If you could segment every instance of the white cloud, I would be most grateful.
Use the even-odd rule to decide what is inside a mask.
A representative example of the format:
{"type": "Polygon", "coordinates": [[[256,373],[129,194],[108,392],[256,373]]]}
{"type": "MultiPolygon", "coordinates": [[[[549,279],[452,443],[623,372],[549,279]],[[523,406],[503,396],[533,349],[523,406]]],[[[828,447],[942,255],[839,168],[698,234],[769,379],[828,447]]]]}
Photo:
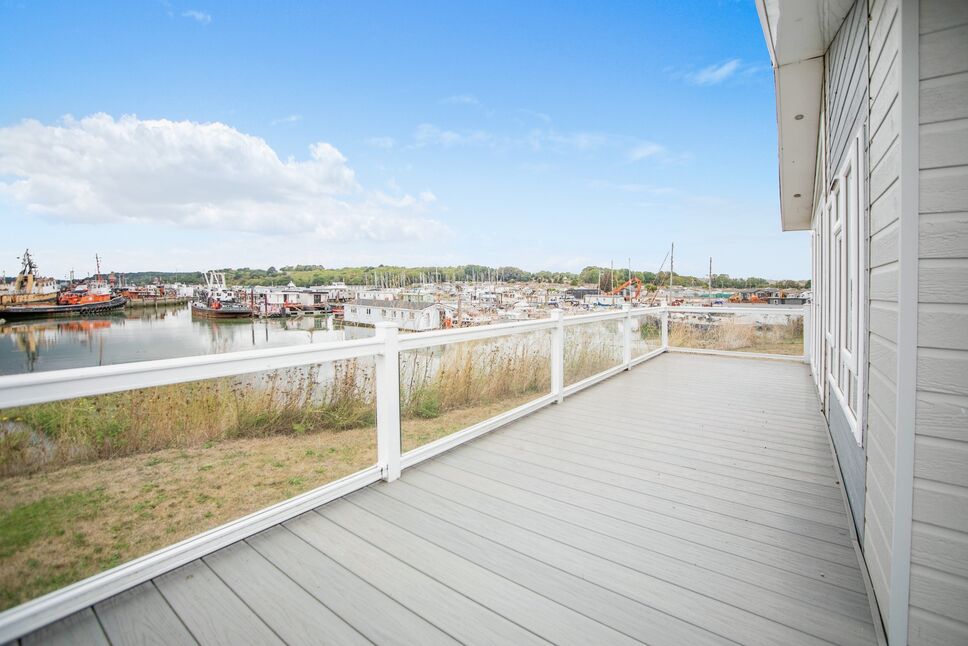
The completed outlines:
{"type": "Polygon", "coordinates": [[[427,200],[405,196],[389,202],[378,192],[363,191],[341,152],[325,141],[310,145],[308,160],[281,159],[263,139],[242,133],[226,124],[144,119],[97,114],[78,120],[68,116],[54,126],[31,120],[0,129],[0,196],[24,207],[28,212],[67,222],[137,222],[254,233],[312,235],[326,239],[373,239],[428,238],[450,233],[444,225],[425,216],[427,200]]]}
{"type": "Polygon", "coordinates": [[[395,145],[395,141],[393,137],[379,136],[374,137],[367,137],[364,141],[368,146],[386,149],[392,149],[395,145]]]}
{"type": "Polygon", "coordinates": [[[662,145],[650,142],[643,142],[634,146],[628,153],[628,159],[633,162],[638,161],[652,157],[661,156],[665,154],[666,150],[662,145]]]}
{"type": "Polygon", "coordinates": [[[414,134],[415,146],[420,147],[430,145],[439,145],[445,147],[477,145],[486,145],[492,143],[492,136],[484,131],[459,132],[441,129],[432,124],[419,124],[414,134]]]}
{"type": "Polygon", "coordinates": [[[456,104],[475,105],[479,104],[479,100],[472,94],[461,94],[451,96],[441,99],[440,103],[447,104],[456,104]]]}
{"type": "Polygon", "coordinates": [[[191,9],[192,10],[187,10],[182,13],[182,17],[190,18],[201,24],[207,25],[212,22],[212,18],[210,14],[202,11],[191,9]]]}
{"type": "Polygon", "coordinates": [[[740,59],[731,59],[720,64],[716,64],[708,66],[700,70],[686,74],[686,79],[691,83],[697,85],[715,85],[723,82],[731,77],[740,70],[742,63],[740,59]]]}
{"type": "Polygon", "coordinates": [[[296,114],[292,114],[287,116],[272,120],[269,124],[273,126],[284,124],[289,124],[298,122],[302,120],[302,115],[296,114]]]}

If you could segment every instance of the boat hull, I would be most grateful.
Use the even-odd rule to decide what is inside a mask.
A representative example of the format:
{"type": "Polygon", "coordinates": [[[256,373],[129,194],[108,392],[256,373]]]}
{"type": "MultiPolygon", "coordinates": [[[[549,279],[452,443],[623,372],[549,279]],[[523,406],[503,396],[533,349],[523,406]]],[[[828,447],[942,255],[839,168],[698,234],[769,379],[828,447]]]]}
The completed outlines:
{"type": "Polygon", "coordinates": [[[13,306],[18,306],[36,303],[51,303],[57,300],[57,292],[46,294],[10,294],[8,293],[0,294],[0,307],[13,306]]]}
{"type": "Polygon", "coordinates": [[[253,318],[253,312],[249,309],[238,309],[222,307],[217,309],[198,304],[194,302],[191,307],[191,317],[211,319],[234,320],[253,318]]]}
{"type": "Polygon", "coordinates": [[[107,301],[68,305],[46,305],[12,306],[0,309],[0,318],[8,321],[43,318],[82,316],[92,314],[98,314],[121,310],[128,303],[126,298],[118,296],[107,301]]]}

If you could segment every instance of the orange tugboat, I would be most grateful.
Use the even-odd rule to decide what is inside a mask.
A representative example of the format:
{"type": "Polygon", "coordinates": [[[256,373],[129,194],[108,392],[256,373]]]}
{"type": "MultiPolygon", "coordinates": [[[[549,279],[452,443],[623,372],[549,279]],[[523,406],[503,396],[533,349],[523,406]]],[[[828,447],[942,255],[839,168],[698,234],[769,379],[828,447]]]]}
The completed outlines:
{"type": "Polygon", "coordinates": [[[121,296],[113,296],[110,286],[102,279],[100,273],[99,259],[96,255],[97,269],[96,279],[88,284],[78,285],[73,289],[58,296],[56,305],[33,305],[11,306],[0,309],[0,318],[7,320],[20,320],[34,318],[43,318],[63,316],[75,316],[119,310],[125,306],[127,299],[121,296]]]}

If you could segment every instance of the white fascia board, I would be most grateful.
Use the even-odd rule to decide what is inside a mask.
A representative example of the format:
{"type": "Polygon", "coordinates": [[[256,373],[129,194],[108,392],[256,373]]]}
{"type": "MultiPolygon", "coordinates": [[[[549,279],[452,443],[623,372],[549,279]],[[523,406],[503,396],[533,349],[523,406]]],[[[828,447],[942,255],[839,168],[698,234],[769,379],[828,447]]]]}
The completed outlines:
{"type": "Polygon", "coordinates": [[[784,231],[809,229],[813,210],[813,200],[824,75],[823,56],[833,37],[856,0],[755,0],[759,18],[774,69],[777,115],[781,226],[784,231]]]}
{"type": "Polygon", "coordinates": [[[781,226],[784,231],[805,230],[810,228],[813,211],[813,200],[816,170],[816,158],[820,124],[822,89],[824,70],[823,58],[819,57],[780,66],[775,72],[775,82],[776,90],[781,226]]]}

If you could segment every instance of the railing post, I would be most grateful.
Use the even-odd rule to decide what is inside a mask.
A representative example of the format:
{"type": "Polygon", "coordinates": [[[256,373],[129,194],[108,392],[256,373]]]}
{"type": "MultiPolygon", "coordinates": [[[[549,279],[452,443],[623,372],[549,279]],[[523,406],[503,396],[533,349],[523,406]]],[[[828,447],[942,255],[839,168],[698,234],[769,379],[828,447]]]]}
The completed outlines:
{"type": "Polygon", "coordinates": [[[551,349],[551,392],[555,397],[556,403],[562,403],[564,394],[564,335],[563,312],[559,309],[551,311],[551,318],[555,322],[555,326],[552,330],[551,349]]]}
{"type": "Polygon", "coordinates": [[[623,362],[626,370],[631,370],[632,346],[632,326],[631,303],[626,302],[623,307],[625,315],[622,320],[623,324],[623,362]]]}
{"type": "Polygon", "coordinates": [[[399,478],[401,470],[400,464],[401,448],[399,357],[398,330],[393,322],[379,322],[375,324],[377,338],[383,342],[383,350],[376,360],[376,401],[377,423],[377,446],[378,462],[383,480],[390,482],[399,478]]]}
{"type": "Polygon", "coordinates": [[[669,311],[667,306],[663,304],[661,315],[661,343],[663,350],[668,350],[669,344],[669,311]]]}
{"type": "Polygon", "coordinates": [[[812,324],[810,307],[809,303],[805,303],[803,307],[803,313],[802,317],[803,321],[803,343],[804,359],[807,363],[811,363],[811,340],[812,335],[811,328],[812,324]]]}

